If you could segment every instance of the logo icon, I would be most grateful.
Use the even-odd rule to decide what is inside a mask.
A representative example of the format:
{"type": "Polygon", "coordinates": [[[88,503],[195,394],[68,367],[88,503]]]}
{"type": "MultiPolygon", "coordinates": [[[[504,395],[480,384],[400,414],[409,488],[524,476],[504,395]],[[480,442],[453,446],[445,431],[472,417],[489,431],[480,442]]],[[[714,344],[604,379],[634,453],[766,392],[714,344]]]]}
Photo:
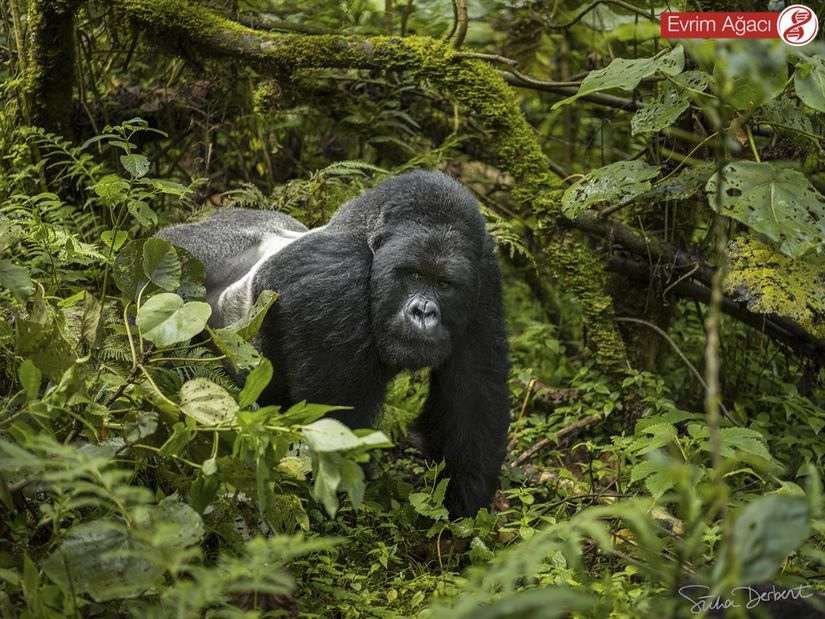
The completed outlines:
{"type": "Polygon", "coordinates": [[[819,24],[815,14],[811,9],[803,5],[793,5],[786,8],[780,13],[777,24],[778,33],[781,39],[792,46],[801,46],[811,42],[818,32],[819,24]]]}

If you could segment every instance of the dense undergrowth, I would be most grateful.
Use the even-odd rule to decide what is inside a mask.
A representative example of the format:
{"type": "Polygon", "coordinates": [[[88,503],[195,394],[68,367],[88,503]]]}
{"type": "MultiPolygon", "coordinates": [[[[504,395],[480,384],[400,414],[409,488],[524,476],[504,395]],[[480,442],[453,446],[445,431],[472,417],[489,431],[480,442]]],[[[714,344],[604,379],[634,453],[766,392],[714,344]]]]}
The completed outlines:
{"type": "MultiPolygon", "coordinates": [[[[667,332],[621,322],[632,369],[600,368],[590,350],[579,298],[553,285],[524,219],[507,198],[512,182],[485,159],[484,136],[455,110],[447,94],[395,74],[305,72],[291,80],[288,93],[245,68],[158,60],[107,20],[116,18],[90,4],[78,36],[83,84],[74,140],[26,124],[21,75],[11,55],[5,63],[0,133],[0,611],[7,617],[307,616],[554,617],[573,612],[586,617],[690,616],[695,590],[724,596],[738,586],[774,580],[791,587],[822,588],[825,534],[820,475],[825,457],[825,390],[817,363],[729,316],[722,317],[720,361],[724,417],[715,446],[706,417],[704,396],[705,306],[620,277],[611,283],[619,317],[636,316],[666,326],[667,332]],[[403,374],[393,383],[380,429],[354,433],[322,416],[330,407],[309,403],[284,410],[255,403],[273,370],[248,343],[276,297],[263,297],[248,318],[221,330],[207,329],[202,266],[182,250],[150,236],[160,225],[192,218],[218,204],[282,209],[312,226],[325,222],[338,205],[391,174],[419,166],[449,169],[478,193],[500,251],[512,358],[510,445],[494,507],[469,520],[449,521],[437,463],[424,462],[406,428],[421,406],[427,373],[403,374]],[[132,116],[121,80],[131,85],[147,120],[132,116]],[[181,85],[173,97],[153,104],[160,82],[181,85]],[[242,390],[231,377],[249,373],[242,390]],[[109,58],[90,53],[110,46],[109,58]]],[[[531,94],[522,101],[548,152],[570,171],[596,170],[570,186],[562,205],[570,213],[591,205],[631,205],[619,216],[659,227],[662,209],[697,254],[708,252],[714,169],[746,191],[755,164],[777,171],[776,187],[820,202],[823,97],[807,90],[806,76],[822,74],[822,55],[782,57],[774,63],[766,47],[735,47],[715,74],[701,49],[667,66],[645,28],[604,6],[599,18],[616,20],[609,30],[589,18],[570,32],[606,55],[611,45],[652,64],[638,73],[655,89],[647,115],[608,116],[598,107],[583,121],[531,94]],[[679,164],[665,158],[658,137],[687,110],[697,117],[737,117],[719,152],[686,147],[679,164]],[[786,73],[753,110],[740,110],[725,87],[733,71],[762,54],[786,73]],[[752,116],[791,130],[793,140],[758,143],[747,123],[752,116]],[[786,148],[781,162],[766,163],[768,148],[786,148]],[[720,151],[733,167],[721,171],[720,151]],[[631,162],[622,155],[642,148],[631,162]]],[[[758,311],[793,318],[821,336],[821,266],[815,233],[791,220],[786,229],[761,228],[730,205],[733,288],[747,289],[758,311]],[[778,268],[798,278],[795,288],[783,288],[778,268]]],[[[469,42],[525,55],[523,65],[541,75],[556,44],[524,17],[522,30],[504,28],[518,8],[492,7],[469,42]]],[[[368,32],[381,14],[367,7],[345,14],[325,5],[321,23],[344,20],[353,33],[368,32]]],[[[424,28],[436,6],[424,3],[409,24],[424,28]]]]}

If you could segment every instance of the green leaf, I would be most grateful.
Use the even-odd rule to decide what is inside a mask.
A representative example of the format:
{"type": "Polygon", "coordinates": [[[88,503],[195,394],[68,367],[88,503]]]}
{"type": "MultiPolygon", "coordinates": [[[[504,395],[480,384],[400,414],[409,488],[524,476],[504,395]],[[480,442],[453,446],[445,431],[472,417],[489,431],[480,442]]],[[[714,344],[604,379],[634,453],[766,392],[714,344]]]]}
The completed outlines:
{"type": "Polygon", "coordinates": [[[195,301],[184,303],[183,299],[174,293],[161,293],[150,298],[138,310],[136,320],[137,324],[141,330],[142,337],[160,347],[169,346],[176,343],[189,340],[203,330],[211,313],[211,308],[207,303],[195,301]]]}
{"type": "Polygon", "coordinates": [[[770,246],[754,238],[741,237],[731,241],[729,246],[730,270],[724,282],[724,292],[735,300],[746,303],[751,311],[768,315],[772,314],[792,319],[817,338],[825,338],[825,258],[809,255],[796,259],[789,258],[770,246]]]}
{"type": "MultiPolygon", "coordinates": [[[[557,587],[553,586],[519,591],[507,594],[502,598],[489,605],[473,610],[471,614],[465,614],[459,619],[532,619],[538,617],[545,619],[553,619],[571,616],[571,613],[578,613],[574,616],[588,616],[587,611],[595,605],[595,599],[589,594],[565,587],[557,587]]],[[[451,615],[445,613],[435,617],[446,617],[451,615]]]]}
{"type": "Polygon", "coordinates": [[[240,320],[225,327],[225,329],[235,332],[243,338],[249,340],[259,331],[267,312],[277,298],[277,294],[271,290],[263,290],[256,301],[245,317],[240,320]]]}
{"type": "Polygon", "coordinates": [[[130,213],[141,227],[150,228],[157,225],[157,216],[153,209],[151,209],[147,203],[142,200],[128,200],[127,207],[130,213]]]}
{"type": "Polygon", "coordinates": [[[620,89],[626,91],[632,91],[637,87],[641,80],[659,71],[668,75],[675,75],[683,71],[685,59],[684,50],[680,45],[667,52],[651,58],[631,59],[615,58],[606,68],[589,72],[583,81],[577,93],[571,97],[555,103],[552,107],[553,111],[563,105],[569,104],[581,97],[596,92],[613,89],[620,89]]]}
{"type": "Polygon", "coordinates": [[[30,277],[26,268],[12,263],[6,260],[0,260],[0,286],[8,289],[20,303],[24,303],[34,291],[34,284],[30,277]]]}
{"type": "Polygon", "coordinates": [[[107,246],[113,248],[115,251],[119,250],[128,238],[128,232],[121,230],[107,230],[101,233],[101,241],[107,246]]]}
{"type": "Polygon", "coordinates": [[[272,365],[268,359],[262,359],[259,365],[252,370],[247,376],[245,381],[244,386],[239,395],[239,405],[241,409],[246,408],[255,403],[262,392],[272,379],[273,371],[272,365]]]}
{"type": "Polygon", "coordinates": [[[38,397],[42,376],[40,371],[30,359],[25,359],[18,368],[18,377],[21,385],[26,393],[28,402],[34,400],[38,397]]]}
{"type": "Polygon", "coordinates": [[[704,72],[696,70],[683,73],[673,78],[676,84],[670,83],[665,85],[656,101],[647,104],[636,112],[631,120],[632,136],[642,133],[659,131],[673,124],[690,105],[691,93],[704,92],[712,80],[711,76],[704,72]]]}
{"type": "Polygon", "coordinates": [[[303,428],[303,436],[306,443],[314,452],[319,453],[344,451],[363,448],[389,447],[393,445],[381,431],[372,431],[363,436],[359,436],[341,422],[330,418],[323,418],[303,428]]]}
{"type": "Polygon", "coordinates": [[[145,553],[148,549],[142,544],[136,542],[130,537],[121,524],[113,519],[100,519],[77,525],[71,528],[58,548],[43,562],[42,567],[49,578],[66,590],[72,590],[77,594],[88,594],[97,602],[123,598],[136,597],[154,585],[162,577],[163,569],[141,556],[141,550],[145,553]]]}
{"type": "Polygon", "coordinates": [[[780,95],[788,82],[788,68],[785,50],[782,45],[767,45],[762,41],[743,39],[727,42],[717,42],[714,61],[713,74],[718,93],[724,102],[738,110],[751,111],[780,95]]]}
{"type": "Polygon", "coordinates": [[[194,378],[183,384],[180,390],[180,408],[187,415],[203,425],[214,426],[233,421],[238,410],[238,405],[233,397],[222,387],[205,378],[194,378]]]}
{"type": "Polygon", "coordinates": [[[804,60],[796,65],[797,69],[794,75],[794,86],[797,96],[808,106],[820,112],[825,112],[825,58],[821,55],[814,55],[810,56],[803,53],[798,54],[804,60]]]}
{"type": "Polygon", "coordinates": [[[52,316],[44,322],[33,320],[18,319],[15,324],[16,353],[22,357],[30,359],[43,373],[46,377],[55,382],[60,380],[66,370],[72,366],[76,358],[72,347],[65,338],[59,326],[52,316]]]}
{"type": "Polygon", "coordinates": [[[106,202],[112,203],[116,203],[124,199],[129,189],[129,183],[118,176],[109,174],[103,177],[93,186],[95,193],[106,202]]]}
{"type": "Polygon", "coordinates": [[[191,190],[177,182],[162,179],[146,178],[142,180],[143,184],[147,185],[160,192],[168,195],[172,195],[182,197],[191,190]]]}
{"type": "Polygon", "coordinates": [[[651,190],[640,196],[639,200],[685,200],[689,198],[706,185],[707,181],[714,171],[715,165],[708,163],[700,164],[686,167],[680,174],[664,179],[654,184],[651,190]]]}
{"type": "Polygon", "coordinates": [[[120,162],[133,178],[140,178],[146,175],[150,166],[149,160],[144,155],[139,154],[120,155],[120,162]]]}
{"type": "MultiPolygon", "coordinates": [[[[770,164],[747,161],[737,161],[725,165],[722,171],[723,189],[721,198],[722,214],[734,218],[779,244],[780,251],[791,257],[797,257],[814,248],[821,247],[825,241],[825,198],[814,188],[803,174],[797,170],[777,168],[770,164]]],[[[710,205],[716,209],[718,174],[714,174],[708,182],[706,188],[710,205]]]]}
{"type": "Polygon", "coordinates": [[[592,171],[580,179],[566,190],[562,199],[562,210],[568,217],[573,218],[593,204],[601,202],[617,205],[628,203],[651,188],[650,180],[660,172],[658,168],[641,161],[634,160],[617,162],[592,171]]]}
{"type": "Polygon", "coordinates": [[[145,241],[143,245],[143,270],[148,279],[160,288],[171,291],[177,289],[180,285],[181,272],[182,268],[175,249],[168,241],[157,238],[152,238],[145,241]]]}
{"type": "Polygon", "coordinates": [[[800,496],[772,494],[759,498],[747,505],[737,518],[733,527],[732,548],[731,554],[736,558],[740,566],[739,583],[743,585],[770,580],[784,560],[806,540],[810,532],[809,511],[806,499],[800,496]]]}
{"type": "Polygon", "coordinates": [[[247,341],[238,334],[226,328],[222,328],[211,332],[212,336],[212,341],[221,353],[226,356],[236,372],[251,370],[258,366],[263,358],[259,352],[247,341]]]}

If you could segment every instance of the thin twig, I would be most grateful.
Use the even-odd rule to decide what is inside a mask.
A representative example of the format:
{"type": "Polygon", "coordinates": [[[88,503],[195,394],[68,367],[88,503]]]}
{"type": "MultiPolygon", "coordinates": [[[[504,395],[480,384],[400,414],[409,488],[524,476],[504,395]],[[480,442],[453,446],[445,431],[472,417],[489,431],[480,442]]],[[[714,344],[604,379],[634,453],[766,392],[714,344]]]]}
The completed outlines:
{"type": "MultiPolygon", "coordinates": [[[[684,362],[707,392],[709,388],[708,385],[699,372],[669,335],[662,329],[651,322],[636,318],[628,317],[618,317],[614,320],[618,322],[626,322],[640,324],[648,327],[654,330],[668,342],[683,362],[684,362]]],[[[719,404],[726,418],[735,426],[741,427],[741,424],[731,417],[727,409],[720,401],[719,404]]]]}
{"type": "Polygon", "coordinates": [[[463,43],[467,33],[468,23],[468,14],[465,0],[455,0],[457,27],[456,39],[453,44],[454,49],[459,49],[463,43]]]}

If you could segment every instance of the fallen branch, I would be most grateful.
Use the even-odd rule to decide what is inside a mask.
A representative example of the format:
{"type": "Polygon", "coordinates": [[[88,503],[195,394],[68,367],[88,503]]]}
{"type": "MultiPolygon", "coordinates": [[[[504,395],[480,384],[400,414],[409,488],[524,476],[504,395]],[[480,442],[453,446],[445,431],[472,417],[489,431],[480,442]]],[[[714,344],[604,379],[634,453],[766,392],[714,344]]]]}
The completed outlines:
{"type": "Polygon", "coordinates": [[[595,424],[604,419],[604,414],[594,414],[583,418],[557,431],[551,436],[540,440],[520,454],[511,465],[514,468],[519,466],[529,459],[544,447],[555,441],[559,441],[579,431],[587,428],[595,424]]]}

